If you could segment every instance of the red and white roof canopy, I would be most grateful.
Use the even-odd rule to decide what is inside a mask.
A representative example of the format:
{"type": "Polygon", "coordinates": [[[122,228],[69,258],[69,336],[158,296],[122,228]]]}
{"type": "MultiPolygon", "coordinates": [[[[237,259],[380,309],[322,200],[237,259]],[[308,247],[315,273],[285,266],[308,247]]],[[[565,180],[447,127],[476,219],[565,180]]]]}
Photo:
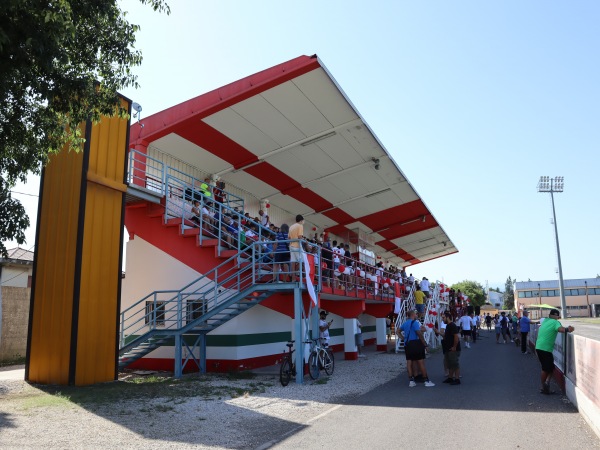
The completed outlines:
{"type": "Polygon", "coordinates": [[[418,263],[457,252],[456,248],[383,146],[316,56],[302,56],[177,105],[144,119],[142,129],[138,123],[132,125],[130,136],[132,147],[154,145],[206,172],[219,175],[226,182],[252,193],[259,198],[268,198],[271,204],[302,214],[310,222],[339,236],[367,235],[372,243],[371,249],[388,261],[404,265],[418,263]]]}

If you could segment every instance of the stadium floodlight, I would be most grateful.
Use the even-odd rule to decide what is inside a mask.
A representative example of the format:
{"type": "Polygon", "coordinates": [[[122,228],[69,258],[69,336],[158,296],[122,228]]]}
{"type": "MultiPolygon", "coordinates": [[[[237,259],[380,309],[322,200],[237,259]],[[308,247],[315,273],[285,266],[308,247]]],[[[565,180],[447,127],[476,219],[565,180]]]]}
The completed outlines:
{"type": "Polygon", "coordinates": [[[567,315],[566,301],[564,291],[564,284],[561,260],[558,234],[556,217],[553,193],[558,192],[563,192],[564,186],[564,177],[558,176],[552,178],[548,176],[541,176],[538,185],[538,192],[545,193],[550,193],[551,197],[553,216],[553,220],[555,232],[555,239],[558,263],[559,281],[559,286],[561,302],[561,318],[565,319],[567,315]]]}

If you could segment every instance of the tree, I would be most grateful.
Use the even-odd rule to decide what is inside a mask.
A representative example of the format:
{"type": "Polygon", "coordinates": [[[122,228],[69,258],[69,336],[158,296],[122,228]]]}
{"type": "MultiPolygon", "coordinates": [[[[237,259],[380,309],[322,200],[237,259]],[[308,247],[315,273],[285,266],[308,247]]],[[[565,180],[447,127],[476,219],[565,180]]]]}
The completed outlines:
{"type": "MultiPolygon", "coordinates": [[[[0,254],[6,257],[6,249],[2,241],[14,239],[21,245],[24,241],[24,231],[29,225],[29,220],[21,203],[11,197],[11,190],[19,179],[25,183],[28,173],[39,174],[50,154],[60,151],[64,147],[78,151],[85,140],[78,125],[87,120],[98,121],[102,115],[126,115],[127,111],[117,109],[118,91],[129,86],[137,87],[137,77],[130,68],[140,65],[142,60],[141,51],[134,49],[135,35],[140,27],[126,21],[126,13],[119,8],[117,0],[57,0],[50,2],[31,0],[3,0],[0,15],[0,254]]],[[[170,13],[166,0],[139,0],[156,11],[170,13]]]]}
{"type": "Polygon", "coordinates": [[[468,296],[471,305],[476,306],[481,306],[485,304],[486,297],[484,289],[482,285],[475,281],[465,280],[451,286],[454,290],[459,290],[463,293],[468,296]]]}
{"type": "Polygon", "coordinates": [[[503,309],[510,310],[515,309],[514,298],[514,294],[513,285],[515,280],[512,280],[510,276],[506,280],[505,286],[504,297],[504,302],[503,309]]]}

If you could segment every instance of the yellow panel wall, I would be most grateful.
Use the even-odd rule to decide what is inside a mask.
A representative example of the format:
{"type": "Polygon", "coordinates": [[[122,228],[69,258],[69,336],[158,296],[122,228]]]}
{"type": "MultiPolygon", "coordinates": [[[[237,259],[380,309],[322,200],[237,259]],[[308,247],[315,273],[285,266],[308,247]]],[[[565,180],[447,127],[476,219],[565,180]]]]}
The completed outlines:
{"type": "MultiPolygon", "coordinates": [[[[86,127],[87,140],[83,153],[65,151],[53,156],[44,171],[42,178],[30,316],[26,377],[27,381],[48,384],[69,384],[84,385],[114,380],[116,376],[118,322],[123,231],[125,162],[128,140],[129,120],[117,118],[103,118],[101,123],[86,127]]],[[[129,100],[122,99],[123,107],[130,108],[129,100]]]]}
{"type": "Polygon", "coordinates": [[[29,326],[27,379],[32,382],[52,384],[68,384],[69,374],[73,304],[73,295],[75,272],[75,257],[77,249],[78,224],[81,193],[83,153],[63,152],[52,157],[44,170],[42,179],[37,231],[34,273],[35,280],[32,289],[32,301],[29,326]]]}
{"type": "Polygon", "coordinates": [[[89,384],[114,379],[116,371],[116,361],[120,281],[121,259],[123,224],[123,195],[125,191],[124,178],[128,123],[117,118],[104,120],[92,130],[88,172],[84,233],[79,312],[78,317],[78,341],[75,385],[89,384]]]}

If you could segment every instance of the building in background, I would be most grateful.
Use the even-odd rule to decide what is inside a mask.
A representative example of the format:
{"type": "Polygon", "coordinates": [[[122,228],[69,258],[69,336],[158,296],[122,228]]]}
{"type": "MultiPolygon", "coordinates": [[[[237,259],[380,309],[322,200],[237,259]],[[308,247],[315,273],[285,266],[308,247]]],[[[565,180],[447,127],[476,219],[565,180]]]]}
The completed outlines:
{"type": "Polygon", "coordinates": [[[25,357],[26,352],[28,323],[34,253],[18,247],[8,250],[8,258],[0,258],[0,362],[14,361],[25,357]]]}
{"type": "MultiPolygon", "coordinates": [[[[567,317],[600,317],[600,277],[596,278],[578,279],[564,280],[565,296],[567,308],[567,317]]],[[[520,312],[529,306],[542,305],[549,305],[560,310],[561,302],[558,280],[547,280],[543,281],[538,281],[516,282],[514,287],[515,305],[520,312]]]]}

